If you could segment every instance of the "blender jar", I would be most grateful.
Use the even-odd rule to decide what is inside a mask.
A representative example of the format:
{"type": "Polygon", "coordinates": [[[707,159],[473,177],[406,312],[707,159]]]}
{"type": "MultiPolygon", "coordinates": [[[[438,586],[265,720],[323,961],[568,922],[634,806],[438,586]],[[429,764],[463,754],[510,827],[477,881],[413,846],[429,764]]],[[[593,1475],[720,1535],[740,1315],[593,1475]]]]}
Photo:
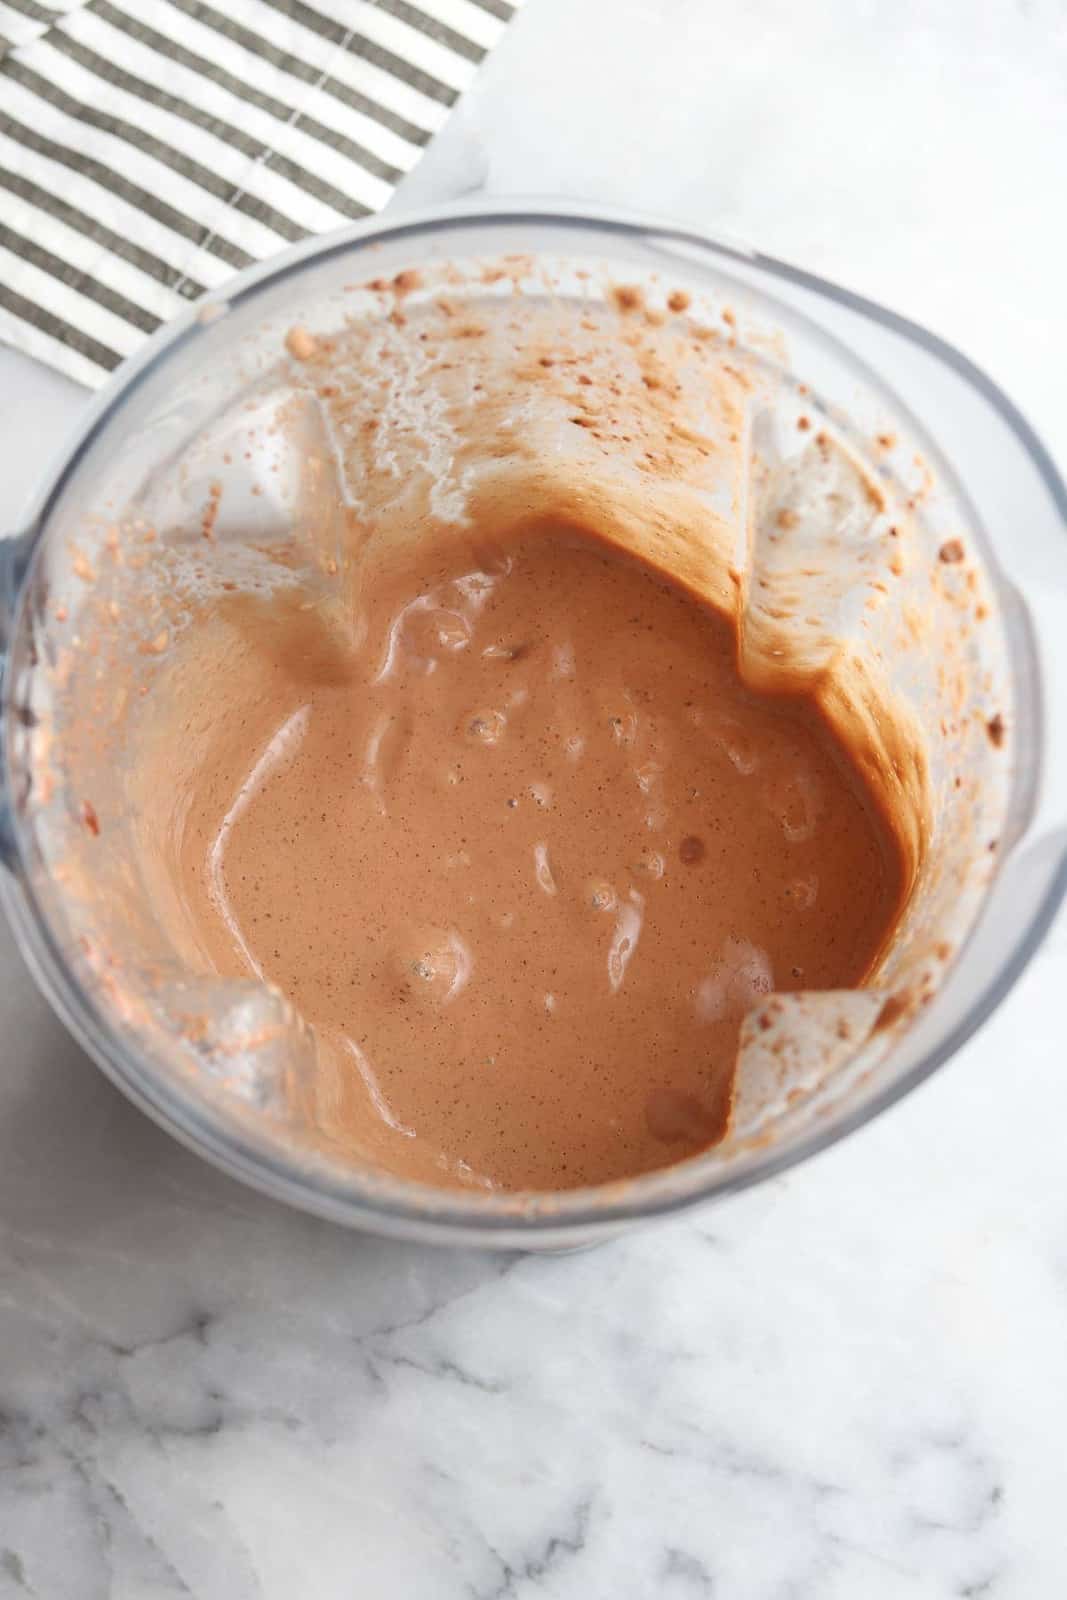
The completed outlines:
{"type": "MultiPolygon", "coordinates": [[[[1003,395],[957,353],[901,319],[781,263],[656,224],[536,211],[451,209],[410,220],[359,225],[254,269],[151,340],[101,394],[23,529],[3,547],[4,894],[17,937],[46,996],[106,1073],[163,1125],[230,1172],[310,1211],[379,1231],[452,1242],[556,1246],[594,1241],[634,1221],[758,1181],[857,1126],[945,1061],[1002,998],[1046,929],[1067,885],[1066,679],[1060,644],[1067,625],[1067,492],[1041,445],[1003,395]],[[917,835],[911,901],[872,987],[838,994],[784,994],[742,1029],[734,1120],[724,1143],[681,1164],[625,1181],[551,1195],[448,1191],[397,1179],[333,1146],[317,1124],[315,1035],[269,985],[214,976],[163,911],[175,893],[152,848],[154,830],[181,805],[186,748],[170,750],[173,794],[139,792],[129,745],[160,737],[152,712],[173,689],[188,617],[224,590],[279,596],[294,582],[344,624],[351,523],[402,530],[420,507],[444,522],[462,519],[465,497],[520,481],[526,502],[551,493],[562,466],[582,471],[627,545],[699,588],[717,581],[701,559],[713,540],[729,541],[736,593],[707,596],[735,608],[742,670],[755,686],[774,690],[783,661],[814,683],[847,654],[865,740],[896,774],[917,835]],[[566,389],[538,383],[566,347],[614,387],[610,425],[595,430],[569,413],[566,389]],[[361,454],[315,360],[344,325],[360,353],[348,380],[375,443],[361,454]],[[452,360],[427,360],[414,332],[428,316],[448,321],[452,360]],[[454,427],[463,405],[478,409],[481,453],[472,456],[454,427]],[[648,351],[671,382],[650,412],[648,351]],[[727,371],[740,387],[725,403],[708,375],[727,371]],[[728,438],[732,468],[710,470],[728,438]]],[[[208,739],[223,728],[236,673],[201,730],[208,739]]]]}

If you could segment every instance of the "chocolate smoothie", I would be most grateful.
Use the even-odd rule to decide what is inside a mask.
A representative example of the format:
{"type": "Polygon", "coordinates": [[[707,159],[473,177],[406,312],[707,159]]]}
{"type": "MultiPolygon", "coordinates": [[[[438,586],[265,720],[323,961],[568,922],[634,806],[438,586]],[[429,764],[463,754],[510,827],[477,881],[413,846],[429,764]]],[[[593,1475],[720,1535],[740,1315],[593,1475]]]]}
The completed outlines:
{"type": "Polygon", "coordinates": [[[741,1017],[770,992],[852,987],[865,981],[893,929],[907,881],[901,845],[880,800],[810,696],[754,693],[738,676],[738,636],[729,619],[645,562],[572,523],[544,519],[510,534],[431,538],[362,571],[358,627],[345,639],[309,626],[307,610],[237,607],[236,626],[258,630],[258,694],[210,756],[193,765],[172,872],[205,965],[221,974],[265,979],[285,994],[319,1039],[313,1116],[328,1137],[364,1160],[429,1183],[554,1190],[629,1176],[679,1160],[721,1139],[728,1125],[741,1017]]]}
{"type": "MultiPolygon", "coordinates": [[[[603,301],[515,295],[502,268],[463,303],[444,285],[376,279],[330,332],[293,332],[244,402],[104,534],[88,583],[90,670],[59,664],[86,701],[53,738],[42,723],[35,795],[49,793],[49,750],[80,772],[75,847],[61,865],[67,905],[85,905],[84,953],[126,1029],[144,1035],[182,1082],[270,1140],[353,1171],[475,1191],[547,1193],[632,1178],[751,1134],[754,1086],[774,1080],[768,1104],[789,1094],[790,1066],[776,1067],[784,994],[842,991],[883,979],[901,918],[925,869],[932,813],[923,728],[887,684],[887,654],[864,643],[915,553],[912,525],[849,442],[827,426],[770,428],[781,382],[760,352],[691,319],[686,295],[606,288],[603,301]]],[[[864,1032],[845,1017],[814,1050],[831,1073],[864,1032]]]]}

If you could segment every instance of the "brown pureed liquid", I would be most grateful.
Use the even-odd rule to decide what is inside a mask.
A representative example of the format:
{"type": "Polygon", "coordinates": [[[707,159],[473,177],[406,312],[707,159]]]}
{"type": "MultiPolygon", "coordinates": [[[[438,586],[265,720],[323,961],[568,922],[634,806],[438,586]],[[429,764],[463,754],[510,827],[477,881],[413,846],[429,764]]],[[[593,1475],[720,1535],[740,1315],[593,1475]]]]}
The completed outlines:
{"type": "Polygon", "coordinates": [[[751,694],[737,678],[735,633],[726,620],[641,562],[573,529],[553,525],[488,550],[430,540],[405,567],[366,578],[362,642],[339,663],[317,662],[307,627],[276,620],[262,652],[262,694],[199,775],[185,815],[178,864],[183,898],[207,959],[222,973],[260,975],[281,988],[323,1041],[315,1115],[334,1140],[396,1173],[435,1183],[552,1190],[634,1175],[682,1159],[721,1138],[728,1124],[740,1020],[763,993],[859,985],[886,942],[900,908],[905,873],[893,828],[833,732],[809,699],[751,694]]]}

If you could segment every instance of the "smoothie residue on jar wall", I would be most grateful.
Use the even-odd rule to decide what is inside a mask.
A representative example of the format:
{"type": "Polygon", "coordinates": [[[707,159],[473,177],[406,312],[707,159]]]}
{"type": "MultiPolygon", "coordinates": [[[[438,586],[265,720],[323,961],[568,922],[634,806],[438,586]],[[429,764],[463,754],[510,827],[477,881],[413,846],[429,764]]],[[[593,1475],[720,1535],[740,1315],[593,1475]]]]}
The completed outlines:
{"type": "MultiPolygon", "coordinates": [[[[87,956],[136,1026],[178,996],[201,1063],[254,1056],[261,1018],[249,995],[267,985],[285,1000],[264,1029],[301,1043],[272,1081],[271,1114],[330,1151],[404,1177],[472,1188],[555,1190],[633,1176],[713,1146],[748,1114],[734,1080],[739,1047],[787,1058],[789,1008],[832,990],[830,1054],[846,1055],[878,1025],[888,994],[860,987],[889,973],[902,1013],[920,1002],[932,959],[913,914],[916,886],[952,877],[930,848],[941,783],[931,777],[927,731],[889,685],[885,646],[852,648],[922,561],[913,516],[847,440],[792,413],[801,448],[782,451],[774,364],[738,344],[734,323],[697,324],[687,294],[616,285],[605,303],[530,299],[509,291],[530,265],[518,260],[483,273],[494,298],[413,274],[365,285],[379,312],[327,331],[292,325],[275,389],[247,407],[216,480],[190,460],[173,504],[142,505],[92,557],[96,657],[111,664],[99,726],[120,743],[120,795],[82,794],[93,846],[122,831],[128,845],[115,886],[163,959],[142,963],[147,1009],[106,937],[87,956]],[[225,478],[241,447],[285,485],[289,516],[260,518],[270,481],[241,494],[225,478]],[[125,637],[133,596],[146,597],[134,653],[125,637]],[[215,1008],[214,979],[238,1001],[215,1008]]],[[[934,604],[896,608],[891,630],[947,636],[962,599],[937,592],[934,604]]],[[[963,636],[939,663],[945,705],[971,694],[963,636]]],[[[945,556],[935,583],[967,581],[945,556]]],[[[94,894],[71,857],[69,882],[94,894]]]]}

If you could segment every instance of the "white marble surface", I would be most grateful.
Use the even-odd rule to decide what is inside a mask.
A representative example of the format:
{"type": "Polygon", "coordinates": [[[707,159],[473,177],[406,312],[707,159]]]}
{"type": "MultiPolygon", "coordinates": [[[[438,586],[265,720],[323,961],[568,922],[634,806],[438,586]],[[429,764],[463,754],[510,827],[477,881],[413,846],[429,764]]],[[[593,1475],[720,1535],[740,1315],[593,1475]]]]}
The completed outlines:
{"type": "MultiPolygon", "coordinates": [[[[1061,1013],[1067,930],[1062,919],[1019,987],[980,1035],[925,1088],[866,1130],[804,1168],[731,1202],[584,1255],[550,1260],[438,1253],[360,1238],[285,1211],[227,1181],[170,1142],[114,1093],[49,1016],[0,933],[0,1600],[380,1600],[675,1600],[1054,1600],[1067,1592],[1067,1315],[1066,1054],[1061,1013]]],[[[478,187],[594,195],[729,228],[909,311],[957,341],[1007,385],[1067,464],[1065,280],[1067,276],[1067,10],[1061,0],[865,0],[795,6],[782,0],[528,0],[528,10],[406,192],[409,202],[478,187]]],[[[85,399],[67,383],[0,352],[0,519],[8,521],[85,399]]]]}

